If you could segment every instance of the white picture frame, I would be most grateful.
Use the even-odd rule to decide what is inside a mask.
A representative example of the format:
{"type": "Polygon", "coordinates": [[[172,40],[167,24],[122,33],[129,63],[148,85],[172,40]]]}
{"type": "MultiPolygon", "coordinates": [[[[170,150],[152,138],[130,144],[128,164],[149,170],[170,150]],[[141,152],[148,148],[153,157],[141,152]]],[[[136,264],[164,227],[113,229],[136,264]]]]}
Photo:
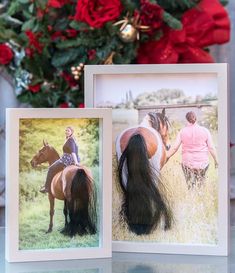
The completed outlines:
{"type": "MultiPolygon", "coordinates": [[[[193,99],[196,108],[200,109],[200,98],[205,90],[216,93],[217,106],[215,108],[218,112],[217,121],[218,125],[216,150],[218,154],[219,163],[216,183],[219,189],[215,193],[218,203],[218,208],[215,220],[214,229],[216,233],[213,243],[207,242],[203,239],[198,240],[195,236],[201,233],[193,223],[194,229],[194,235],[187,240],[187,232],[190,228],[184,225],[185,233],[182,242],[177,240],[169,242],[166,236],[159,240],[155,238],[139,237],[138,241],[131,231],[122,236],[115,231],[115,226],[118,226],[121,218],[117,221],[118,215],[113,202],[113,251],[122,252],[139,252],[152,253],[175,254],[210,255],[227,256],[229,252],[229,153],[229,120],[228,118],[229,108],[228,104],[229,98],[227,82],[227,64],[168,64],[164,65],[93,65],[85,66],[85,107],[101,107],[122,108],[127,106],[131,108],[130,103],[136,105],[136,97],[141,94],[155,91],[165,89],[171,90],[172,88],[185,90],[186,100],[191,101],[189,87],[195,92],[193,99]],[[198,100],[196,103],[196,93],[198,96],[198,100]]],[[[129,114],[124,115],[120,112],[115,114],[113,110],[113,142],[115,141],[118,129],[114,125],[114,123],[122,124],[126,122],[123,117],[129,116],[129,114]]],[[[158,105],[160,109],[165,108],[167,114],[168,108],[178,109],[176,104],[171,102],[158,105]]],[[[119,199],[115,197],[116,186],[113,180],[113,201],[119,199]]],[[[172,114],[170,120],[178,122],[178,114],[172,114]]],[[[182,171],[176,171],[176,176],[182,171]]],[[[176,221],[182,221],[179,216],[176,221]]],[[[196,213],[201,210],[195,208],[196,213]]],[[[138,112],[139,117],[142,115],[138,112]]]]}
{"type": "MultiPolygon", "coordinates": [[[[12,108],[6,110],[6,219],[6,229],[5,252],[6,259],[10,262],[35,261],[42,261],[74,259],[103,258],[111,257],[111,156],[110,152],[111,146],[111,109],[30,109],[32,108],[22,109],[12,108]],[[79,135],[78,143],[80,153],[86,153],[80,161],[81,167],[86,163],[93,177],[93,187],[96,185],[96,190],[92,191],[96,193],[96,198],[94,203],[97,211],[96,231],[87,235],[75,235],[68,236],[60,233],[61,228],[63,228],[62,220],[55,223],[52,232],[47,234],[46,226],[49,222],[49,203],[45,194],[36,192],[39,190],[38,186],[33,190],[36,197],[31,200],[26,198],[27,194],[23,190],[24,185],[21,183],[34,183],[38,177],[38,169],[32,171],[29,162],[25,160],[24,156],[32,157],[44,144],[37,142],[37,133],[40,140],[44,134],[43,143],[49,140],[49,145],[53,145],[53,142],[60,142],[60,150],[64,143],[64,132],[62,138],[57,135],[57,131],[62,132],[72,124],[74,127],[74,135],[76,139],[79,135]],[[37,218],[43,219],[37,216],[37,211],[33,212],[36,207],[39,212],[43,210],[43,203],[47,208],[47,212],[43,227],[38,230],[37,226],[40,226],[40,219],[37,225],[32,225],[32,215],[37,218]],[[33,138],[30,148],[25,148],[26,142],[31,142],[33,138]],[[89,150],[96,149],[93,158],[89,150]],[[29,234],[25,229],[27,225],[31,231],[29,234]],[[95,131],[96,135],[91,134],[91,130],[95,131]],[[85,131],[88,127],[92,129],[89,131],[85,131]],[[81,130],[82,134],[78,135],[80,133],[76,130],[81,130]],[[32,210],[31,214],[29,214],[30,209],[32,210]],[[82,138],[83,134],[86,138],[82,138]],[[27,242],[31,242],[28,246],[27,242]]],[[[42,173],[42,177],[46,178],[47,166],[41,169],[42,173]]],[[[57,208],[54,215],[59,215],[63,214],[63,209],[57,208]]],[[[30,184],[26,184],[28,189],[31,189],[30,184]]],[[[54,204],[62,202],[57,200],[54,204]]],[[[91,205],[88,203],[88,211],[91,205]]]]}

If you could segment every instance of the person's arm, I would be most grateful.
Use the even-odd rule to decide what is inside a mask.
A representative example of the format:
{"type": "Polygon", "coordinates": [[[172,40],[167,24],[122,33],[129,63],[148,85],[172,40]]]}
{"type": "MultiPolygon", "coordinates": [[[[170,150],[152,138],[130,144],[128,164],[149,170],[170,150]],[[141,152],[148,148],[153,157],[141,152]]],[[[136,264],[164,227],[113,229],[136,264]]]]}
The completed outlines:
{"type": "Polygon", "coordinates": [[[212,138],[212,137],[210,133],[208,129],[208,137],[207,141],[208,149],[214,161],[215,167],[216,169],[218,166],[218,162],[216,152],[212,138]]]}
{"type": "Polygon", "coordinates": [[[178,134],[175,142],[172,146],[169,151],[166,152],[167,160],[177,152],[181,144],[181,142],[180,131],[178,134]]]}
{"type": "Polygon", "coordinates": [[[73,152],[72,155],[75,165],[79,165],[79,162],[78,162],[76,154],[73,152]]]}

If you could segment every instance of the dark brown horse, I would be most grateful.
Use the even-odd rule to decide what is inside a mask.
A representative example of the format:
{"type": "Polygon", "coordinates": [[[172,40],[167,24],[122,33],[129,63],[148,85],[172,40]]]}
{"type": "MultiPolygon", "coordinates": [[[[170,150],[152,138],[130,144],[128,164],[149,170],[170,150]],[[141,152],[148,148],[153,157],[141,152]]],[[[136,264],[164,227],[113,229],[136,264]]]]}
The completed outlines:
{"type": "MultiPolygon", "coordinates": [[[[62,231],[65,235],[73,236],[76,234],[82,235],[87,234],[95,234],[97,230],[96,223],[97,225],[96,204],[96,192],[95,187],[90,170],[84,166],[68,166],[61,172],[55,175],[52,181],[50,190],[48,194],[50,205],[50,221],[48,231],[48,233],[52,231],[53,226],[54,206],[55,198],[64,201],[64,207],[65,225],[62,231]]],[[[49,166],[61,157],[54,148],[43,141],[43,146],[32,159],[30,163],[33,168],[45,162],[49,162],[49,166]]]]}
{"type": "Polygon", "coordinates": [[[163,166],[166,162],[166,150],[170,148],[168,134],[169,121],[165,114],[165,108],[161,113],[151,112],[146,115],[141,123],[137,126],[125,129],[117,138],[116,143],[116,149],[118,161],[118,175],[119,181],[123,194],[123,200],[121,213],[127,224],[130,230],[138,235],[151,233],[160,222],[163,217],[165,221],[165,230],[171,227],[172,218],[171,211],[168,205],[164,192],[162,191],[163,187],[160,171],[163,166]]]}

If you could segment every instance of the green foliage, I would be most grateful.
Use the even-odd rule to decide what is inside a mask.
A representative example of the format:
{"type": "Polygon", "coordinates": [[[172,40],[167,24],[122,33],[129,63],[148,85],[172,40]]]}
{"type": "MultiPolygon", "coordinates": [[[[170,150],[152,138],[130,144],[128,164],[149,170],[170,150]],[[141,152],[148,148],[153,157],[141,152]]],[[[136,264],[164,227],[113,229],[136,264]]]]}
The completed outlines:
{"type": "Polygon", "coordinates": [[[157,0],[158,4],[164,8],[166,10],[182,10],[186,10],[195,6],[199,1],[199,0],[166,0],[157,0]]]}
{"type": "Polygon", "coordinates": [[[182,24],[181,24],[180,20],[177,19],[173,17],[170,13],[166,12],[164,12],[163,17],[164,22],[170,27],[174,29],[180,29],[182,28],[182,24]]]}
{"type": "Polygon", "coordinates": [[[77,48],[72,48],[65,50],[67,51],[62,51],[62,50],[55,53],[52,59],[52,65],[56,67],[60,67],[68,65],[72,63],[73,62],[78,62],[78,57],[80,57],[84,56],[85,53],[85,49],[81,47],[77,48]]]}
{"type": "Polygon", "coordinates": [[[218,107],[216,106],[214,106],[209,108],[204,111],[203,119],[201,123],[202,125],[206,127],[210,130],[214,130],[217,131],[218,129],[218,107]]]}

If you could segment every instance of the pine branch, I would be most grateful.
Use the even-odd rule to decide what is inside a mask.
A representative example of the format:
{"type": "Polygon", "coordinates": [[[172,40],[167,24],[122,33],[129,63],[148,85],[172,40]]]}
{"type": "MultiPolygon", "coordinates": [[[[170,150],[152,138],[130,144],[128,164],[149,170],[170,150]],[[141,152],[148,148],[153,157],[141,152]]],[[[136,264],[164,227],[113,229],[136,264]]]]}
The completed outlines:
{"type": "Polygon", "coordinates": [[[174,17],[169,13],[168,12],[164,12],[163,17],[163,21],[170,27],[174,29],[180,29],[182,28],[182,24],[179,20],[174,17]]]}

